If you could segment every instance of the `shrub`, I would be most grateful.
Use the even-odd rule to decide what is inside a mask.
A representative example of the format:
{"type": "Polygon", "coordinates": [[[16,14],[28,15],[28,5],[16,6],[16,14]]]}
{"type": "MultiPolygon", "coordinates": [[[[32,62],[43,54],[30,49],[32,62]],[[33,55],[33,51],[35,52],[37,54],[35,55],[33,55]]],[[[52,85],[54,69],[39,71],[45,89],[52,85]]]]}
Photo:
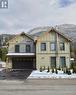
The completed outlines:
{"type": "Polygon", "coordinates": [[[76,66],[74,66],[73,69],[73,73],[76,73],[76,66]]]}
{"type": "Polygon", "coordinates": [[[40,72],[42,72],[42,67],[40,67],[40,72]]]}
{"type": "Polygon", "coordinates": [[[68,69],[67,67],[65,73],[68,74],[68,69]]]}
{"type": "Polygon", "coordinates": [[[61,70],[60,65],[58,69],[59,70],[61,70]]]}
{"type": "Polygon", "coordinates": [[[73,73],[76,73],[76,62],[72,62],[74,63],[71,63],[70,68],[73,69],[73,73]]]}
{"type": "Polygon", "coordinates": [[[49,65],[48,67],[47,70],[48,68],[47,72],[51,72],[50,71],[49,65]]]}
{"type": "Polygon", "coordinates": [[[63,69],[64,75],[66,72],[66,68],[63,69]]]}
{"type": "Polygon", "coordinates": [[[71,73],[70,69],[68,69],[68,73],[66,74],[71,75],[71,73]]]}
{"type": "Polygon", "coordinates": [[[56,67],[55,72],[57,75],[58,73],[57,68],[56,67]]]}
{"type": "Polygon", "coordinates": [[[69,68],[66,68],[66,74],[71,75],[71,72],[69,68]]]}
{"type": "Polygon", "coordinates": [[[54,68],[52,68],[52,73],[54,73],[54,68]]]}

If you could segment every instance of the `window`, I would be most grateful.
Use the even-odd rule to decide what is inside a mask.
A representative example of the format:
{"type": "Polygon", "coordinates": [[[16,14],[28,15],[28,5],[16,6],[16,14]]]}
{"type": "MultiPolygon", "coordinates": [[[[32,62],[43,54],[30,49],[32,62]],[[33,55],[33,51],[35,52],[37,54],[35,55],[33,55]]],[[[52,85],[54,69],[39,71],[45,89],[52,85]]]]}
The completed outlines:
{"type": "Polygon", "coordinates": [[[65,44],[62,42],[60,42],[60,50],[65,50],[65,44]]]}
{"type": "Polygon", "coordinates": [[[41,43],[41,51],[46,51],[46,43],[41,43]]]}
{"type": "Polygon", "coordinates": [[[64,57],[60,57],[60,67],[65,67],[66,65],[66,58],[64,57]]]}
{"type": "Polygon", "coordinates": [[[30,45],[26,45],[26,52],[29,53],[31,52],[31,48],[30,45]]]}
{"type": "Polygon", "coordinates": [[[19,53],[19,50],[20,46],[19,45],[15,45],[15,52],[18,53],[19,53]]]}
{"type": "Polygon", "coordinates": [[[56,43],[55,42],[51,42],[50,46],[50,50],[55,51],[56,49],[56,43]]]}
{"type": "Polygon", "coordinates": [[[51,67],[55,68],[56,66],[56,57],[51,57],[51,67]]]}

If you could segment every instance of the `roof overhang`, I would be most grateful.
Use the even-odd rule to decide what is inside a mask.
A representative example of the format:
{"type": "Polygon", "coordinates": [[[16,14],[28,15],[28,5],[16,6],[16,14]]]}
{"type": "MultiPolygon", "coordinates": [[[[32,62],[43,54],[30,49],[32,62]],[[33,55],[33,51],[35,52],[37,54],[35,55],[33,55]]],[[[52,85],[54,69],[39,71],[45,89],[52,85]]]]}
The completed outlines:
{"type": "Polygon", "coordinates": [[[7,56],[21,56],[19,57],[24,56],[35,56],[35,53],[8,53],[7,56]]]}
{"type": "Polygon", "coordinates": [[[62,36],[70,42],[72,42],[72,39],[67,36],[63,33],[56,29],[57,28],[51,27],[53,28],[49,29],[50,30],[46,32],[52,32],[53,31],[57,33],[62,36]]]}

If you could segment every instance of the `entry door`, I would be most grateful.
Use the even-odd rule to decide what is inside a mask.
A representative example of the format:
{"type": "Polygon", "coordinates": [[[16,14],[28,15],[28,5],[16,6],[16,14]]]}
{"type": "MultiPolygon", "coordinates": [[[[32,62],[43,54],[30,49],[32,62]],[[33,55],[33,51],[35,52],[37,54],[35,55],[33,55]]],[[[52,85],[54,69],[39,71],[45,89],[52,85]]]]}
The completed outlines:
{"type": "Polygon", "coordinates": [[[51,67],[55,68],[56,66],[56,57],[51,57],[51,67]]]}

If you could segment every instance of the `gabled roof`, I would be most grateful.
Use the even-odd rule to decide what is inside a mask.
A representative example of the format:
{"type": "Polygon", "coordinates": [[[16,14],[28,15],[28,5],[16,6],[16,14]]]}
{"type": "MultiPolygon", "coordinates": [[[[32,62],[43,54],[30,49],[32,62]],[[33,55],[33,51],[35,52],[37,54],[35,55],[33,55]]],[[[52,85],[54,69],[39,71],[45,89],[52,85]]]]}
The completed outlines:
{"type": "Polygon", "coordinates": [[[45,32],[41,32],[37,35],[35,36],[39,37],[43,35],[43,34],[47,35],[45,34],[53,31],[57,33],[62,36],[69,41],[72,41],[72,39],[65,35],[61,32],[57,30],[53,27],[51,28],[47,31],[45,32]]]}
{"type": "Polygon", "coordinates": [[[15,36],[6,43],[7,44],[11,41],[15,39],[16,37],[21,36],[25,36],[32,40],[34,40],[32,36],[29,35],[24,32],[21,33],[15,36]]]}
{"type": "Polygon", "coordinates": [[[27,36],[29,39],[34,40],[32,36],[24,32],[23,32],[19,35],[23,36],[27,36]]]}
{"type": "Polygon", "coordinates": [[[72,39],[67,36],[63,33],[59,31],[55,28],[52,27],[51,30],[47,31],[49,32],[53,31],[57,33],[62,36],[69,41],[72,41],[72,39]]]}

